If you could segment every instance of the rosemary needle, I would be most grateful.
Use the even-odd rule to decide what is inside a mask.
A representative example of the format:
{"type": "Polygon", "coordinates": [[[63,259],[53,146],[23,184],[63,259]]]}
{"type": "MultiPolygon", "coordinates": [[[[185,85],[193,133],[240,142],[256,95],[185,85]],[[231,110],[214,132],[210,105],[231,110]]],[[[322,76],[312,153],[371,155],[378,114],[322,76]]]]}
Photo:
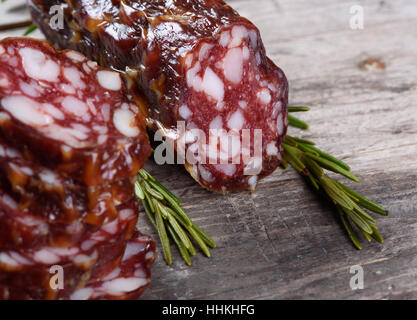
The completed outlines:
{"type": "Polygon", "coordinates": [[[317,154],[321,157],[328,160],[333,162],[338,165],[344,169],[348,171],[350,171],[350,167],[345,163],[342,161],[319,149],[315,147],[310,143],[310,144],[303,141],[298,141],[299,139],[295,141],[299,142],[305,148],[310,149],[311,152],[315,152],[317,154]]]}
{"type": "MultiPolygon", "coordinates": [[[[388,215],[388,211],[382,206],[370,200],[341,183],[326,175],[323,169],[332,171],[354,181],[359,183],[359,179],[350,171],[350,167],[344,162],[325,152],[314,146],[314,142],[307,140],[293,137],[287,135],[283,143],[284,151],[284,160],[303,176],[308,178],[308,180],[314,187],[328,198],[331,203],[335,206],[342,224],[354,246],[360,250],[362,247],[356,234],[352,224],[361,232],[367,241],[375,240],[380,243],[383,243],[383,238],[379,232],[374,219],[365,209],[381,215],[388,215]]],[[[309,126],[304,122],[289,114],[289,125],[306,130],[309,126]]],[[[288,107],[289,112],[294,112],[307,111],[309,108],[301,107],[288,107]]]]}
{"type": "Polygon", "coordinates": [[[187,249],[181,241],[181,240],[172,228],[172,227],[168,225],[167,228],[168,232],[174,241],[182,257],[186,264],[190,266],[192,264],[191,260],[190,255],[187,249]]]}
{"type": "Polygon", "coordinates": [[[288,115],[289,124],[292,126],[302,129],[308,129],[308,124],[295,117],[291,115],[288,115]]]}
{"type": "Polygon", "coordinates": [[[163,250],[164,257],[167,264],[170,265],[172,262],[172,258],[170,248],[170,244],[169,239],[166,233],[165,225],[163,221],[161,212],[158,207],[157,209],[156,207],[155,218],[157,230],[161,243],[163,250]]]}
{"type": "Polygon", "coordinates": [[[181,202],[176,196],[160,183],[143,168],[138,173],[135,185],[135,195],[141,200],[147,215],[152,224],[156,229],[160,240],[164,258],[169,266],[172,262],[172,257],[170,245],[170,238],[175,243],[183,259],[187,265],[191,265],[191,257],[196,254],[195,248],[191,241],[191,237],[196,242],[206,256],[210,257],[211,255],[208,247],[215,248],[216,246],[215,242],[189,218],[180,206],[181,202]]]}
{"type": "Polygon", "coordinates": [[[23,35],[24,36],[26,36],[34,32],[37,28],[37,26],[33,24],[32,24],[28,26],[23,35]]]}
{"type": "Polygon", "coordinates": [[[310,108],[305,106],[288,106],[288,112],[305,112],[310,110],[310,108]]]}

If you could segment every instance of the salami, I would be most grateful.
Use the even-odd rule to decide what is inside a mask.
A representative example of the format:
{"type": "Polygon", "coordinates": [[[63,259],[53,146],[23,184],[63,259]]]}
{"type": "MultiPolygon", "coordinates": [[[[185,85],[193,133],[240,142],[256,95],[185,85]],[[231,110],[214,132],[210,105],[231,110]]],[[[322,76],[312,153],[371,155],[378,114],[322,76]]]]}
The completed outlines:
{"type": "MultiPolygon", "coordinates": [[[[150,237],[135,231],[134,236],[128,241],[122,257],[116,265],[113,261],[109,261],[99,269],[89,275],[89,279],[84,281],[74,290],[62,290],[57,293],[52,292],[51,296],[61,299],[82,300],[88,300],[111,299],[118,300],[137,299],[149,285],[151,278],[150,273],[150,269],[155,259],[155,244],[150,237]]],[[[25,300],[36,299],[38,296],[31,295],[22,288],[6,286],[0,283],[0,300],[25,300]]]]}
{"type": "Polygon", "coordinates": [[[133,197],[132,179],[128,178],[114,182],[92,187],[88,187],[73,180],[61,176],[51,170],[26,159],[17,149],[9,147],[5,140],[0,137],[0,187],[10,195],[22,211],[31,215],[42,217],[48,222],[59,223],[71,223],[76,220],[96,225],[100,225],[108,220],[114,219],[117,214],[116,206],[129,200],[133,197]]]}
{"type": "MultiPolygon", "coordinates": [[[[11,195],[0,188],[0,248],[31,248],[35,245],[46,245],[58,247],[65,247],[70,246],[78,241],[87,233],[95,230],[103,224],[90,224],[91,215],[87,213],[79,218],[70,221],[48,220],[41,216],[34,215],[31,209],[42,210],[49,210],[42,198],[34,199],[32,203],[28,204],[17,202],[11,195]]],[[[104,224],[113,221],[118,215],[119,207],[136,200],[132,198],[133,199],[116,207],[112,203],[115,213],[112,219],[102,219],[104,224]]],[[[98,215],[95,220],[102,217],[98,215]]],[[[102,209],[104,213],[108,209],[102,209]]],[[[133,191],[130,186],[128,190],[133,191]]]]}
{"type": "Polygon", "coordinates": [[[45,42],[32,39],[10,38],[0,41],[0,134],[19,149],[29,161],[33,159],[67,178],[75,179],[89,186],[93,186],[129,177],[136,174],[137,170],[141,168],[150,154],[149,140],[144,128],[144,119],[137,107],[127,100],[125,87],[118,73],[101,68],[77,52],[71,51],[58,52],[45,42]]]}
{"type": "Polygon", "coordinates": [[[128,241],[121,263],[116,267],[106,276],[100,279],[90,280],[86,286],[73,292],[68,298],[72,300],[97,300],[101,299],[124,300],[132,300],[136,299],[140,296],[150,283],[150,269],[155,259],[155,245],[150,237],[137,232],[132,239],[128,241]]]}
{"type": "Polygon", "coordinates": [[[97,281],[112,272],[120,263],[125,251],[127,242],[135,233],[135,227],[138,216],[138,210],[136,201],[132,201],[119,207],[119,214],[117,219],[104,225],[96,231],[85,233],[77,244],[63,248],[39,245],[35,245],[31,248],[20,250],[0,250],[0,283],[12,289],[16,288],[25,292],[35,299],[55,299],[62,295],[70,294],[79,287],[85,286],[88,281],[97,281]],[[64,290],[53,291],[50,284],[51,275],[50,267],[55,265],[62,267],[64,276],[64,290]]]}
{"type": "Polygon", "coordinates": [[[76,51],[58,52],[46,42],[24,38],[9,38],[0,42],[0,299],[67,299],[85,296],[89,299],[127,299],[138,297],[150,282],[150,268],[155,257],[155,246],[150,238],[135,231],[139,213],[138,203],[133,191],[135,176],[150,154],[149,140],[145,131],[145,119],[137,104],[131,103],[119,73],[101,68],[76,51]],[[60,287],[56,288],[52,285],[53,272],[60,272],[60,287]]]}
{"type": "Polygon", "coordinates": [[[49,40],[59,47],[79,50],[100,64],[123,73],[131,89],[143,93],[149,102],[145,111],[152,129],[161,131],[165,138],[173,140],[177,153],[184,158],[186,168],[201,185],[209,189],[224,192],[240,189],[255,189],[259,179],[273,172],[281,162],[283,150],[282,144],[288,124],[287,112],[288,84],[284,73],[266,55],[259,31],[251,22],[242,17],[222,0],[172,0],[112,0],[90,1],[60,0],[28,0],[29,6],[34,20],[49,40]],[[54,30],[50,23],[50,7],[60,4],[64,11],[64,29],[54,30]]]}

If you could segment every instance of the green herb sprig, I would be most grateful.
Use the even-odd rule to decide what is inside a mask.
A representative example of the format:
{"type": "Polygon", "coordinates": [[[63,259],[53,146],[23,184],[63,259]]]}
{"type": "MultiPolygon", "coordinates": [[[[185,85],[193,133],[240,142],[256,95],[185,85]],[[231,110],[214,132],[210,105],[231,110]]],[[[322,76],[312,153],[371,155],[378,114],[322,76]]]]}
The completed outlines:
{"type": "MultiPolygon", "coordinates": [[[[281,167],[286,168],[290,165],[310,182],[314,188],[326,197],[336,208],[337,213],[348,236],[356,248],[360,250],[362,247],[353,226],[354,224],[369,242],[372,238],[378,242],[383,244],[383,238],[378,231],[375,220],[365,209],[384,216],[388,216],[388,210],[382,206],[368,199],[339,182],[325,174],[324,169],[337,173],[355,182],[359,182],[359,179],[350,171],[350,167],[344,162],[321,150],[316,147],[314,142],[307,140],[297,138],[287,135],[283,144],[284,150],[284,161],[281,167]]],[[[289,114],[289,125],[306,130],[309,126],[304,122],[289,114]]],[[[291,107],[287,108],[289,112],[300,112],[310,110],[306,107],[291,107]]]]}
{"type": "Polygon", "coordinates": [[[211,256],[209,248],[215,248],[216,244],[213,239],[209,236],[192,221],[181,208],[181,203],[179,199],[145,170],[145,169],[141,169],[138,173],[135,185],[135,194],[141,200],[146,213],[150,221],[157,231],[162,247],[164,258],[169,266],[172,262],[172,256],[170,246],[170,239],[175,243],[183,259],[187,265],[191,265],[191,256],[195,255],[196,251],[194,246],[190,239],[191,237],[195,241],[207,257],[211,256]]]}

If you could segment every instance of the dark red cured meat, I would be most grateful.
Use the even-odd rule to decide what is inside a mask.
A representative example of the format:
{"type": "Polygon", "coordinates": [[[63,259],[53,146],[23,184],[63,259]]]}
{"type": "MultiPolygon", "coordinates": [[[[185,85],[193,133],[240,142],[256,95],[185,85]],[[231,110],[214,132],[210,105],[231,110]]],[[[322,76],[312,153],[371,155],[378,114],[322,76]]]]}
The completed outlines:
{"type": "Polygon", "coordinates": [[[51,223],[72,223],[76,221],[99,225],[115,218],[117,214],[116,206],[133,198],[133,179],[127,178],[115,182],[92,187],[88,187],[73,180],[58,175],[54,171],[37,164],[32,161],[26,160],[18,150],[9,146],[0,136],[0,187],[10,195],[18,204],[20,210],[28,214],[40,217],[51,223]]]}
{"type": "MultiPolygon", "coordinates": [[[[4,189],[0,188],[0,249],[34,248],[34,246],[41,246],[66,247],[74,245],[88,233],[97,230],[101,225],[93,225],[84,221],[90,216],[80,217],[69,222],[53,221],[49,221],[41,217],[33,215],[27,208],[22,210],[17,202],[4,189]]],[[[117,218],[121,207],[125,206],[126,203],[137,202],[133,197],[132,200],[120,205],[115,208],[115,219],[107,219],[102,223],[108,223],[117,218]]],[[[38,210],[42,208],[42,202],[34,203],[38,210]]]]}
{"type": "Polygon", "coordinates": [[[10,288],[10,287],[6,285],[0,284],[0,300],[32,300],[32,299],[29,294],[22,289],[18,288],[10,288]]]}
{"type": "Polygon", "coordinates": [[[68,178],[75,179],[89,186],[94,186],[107,182],[111,182],[132,176],[141,168],[151,152],[148,137],[145,130],[145,121],[137,106],[128,102],[126,90],[119,74],[99,67],[79,53],[71,51],[58,52],[46,42],[27,38],[10,38],[0,41],[0,134],[21,151],[28,160],[34,160],[68,178]]]}
{"type": "Polygon", "coordinates": [[[105,299],[120,300],[136,300],[142,294],[151,282],[151,276],[150,269],[155,259],[155,244],[149,236],[137,232],[127,244],[125,252],[120,264],[111,271],[105,278],[90,280],[88,284],[83,288],[75,291],[68,298],[72,300],[101,300],[105,299]]]}
{"type": "Polygon", "coordinates": [[[136,201],[132,201],[119,207],[119,215],[117,219],[104,225],[98,230],[94,232],[87,232],[77,244],[63,248],[36,245],[29,249],[19,250],[0,250],[0,285],[19,292],[23,291],[34,299],[54,299],[70,294],[78,288],[84,287],[90,281],[98,281],[113,271],[119,264],[125,252],[126,244],[135,233],[135,228],[138,216],[138,210],[136,201]],[[64,271],[64,290],[53,291],[49,284],[51,278],[50,269],[54,264],[62,267],[64,271]]]}
{"type": "MultiPolygon", "coordinates": [[[[102,266],[102,270],[97,270],[91,274],[85,284],[80,286],[75,289],[59,291],[54,297],[55,299],[90,300],[109,299],[118,300],[137,299],[144,291],[150,283],[151,279],[151,274],[150,269],[156,257],[155,252],[155,244],[150,237],[136,231],[132,238],[127,243],[122,259],[119,259],[116,265],[112,260],[102,266]]],[[[26,300],[37,299],[39,294],[32,295],[23,289],[4,285],[0,283],[0,300],[26,300]]]]}
{"type": "MultiPolygon", "coordinates": [[[[288,124],[287,114],[288,84],[284,74],[267,56],[257,28],[221,0],[123,0],[28,0],[33,19],[50,41],[59,47],[79,50],[102,65],[123,72],[130,85],[135,83],[138,91],[143,92],[149,101],[147,115],[153,129],[162,129],[164,135],[178,141],[185,140],[185,154],[190,154],[185,164],[188,171],[201,185],[209,189],[224,192],[237,189],[255,188],[258,180],[274,171],[282,160],[282,144],[288,124]],[[215,142],[210,151],[207,141],[196,140],[194,129],[200,129],[208,138],[210,129],[235,130],[231,135],[220,134],[220,143],[215,142]],[[49,10],[52,5],[61,5],[64,10],[65,25],[63,30],[54,30],[49,26],[50,19],[49,10]],[[262,141],[260,151],[256,159],[249,159],[255,156],[255,143],[244,143],[242,133],[245,128],[254,140],[255,129],[261,130],[262,141]],[[178,131],[177,121],[185,121],[185,132],[178,131]],[[232,142],[230,147],[226,143],[229,138],[232,142]]],[[[181,153],[182,147],[176,144],[176,149],[181,153]]]]}
{"type": "Polygon", "coordinates": [[[7,249],[30,248],[34,245],[48,245],[60,247],[64,247],[68,244],[72,244],[77,243],[88,229],[86,224],[79,220],[75,220],[71,223],[48,223],[43,219],[26,213],[19,210],[18,205],[11,197],[4,193],[1,193],[0,197],[0,249],[7,249]]]}

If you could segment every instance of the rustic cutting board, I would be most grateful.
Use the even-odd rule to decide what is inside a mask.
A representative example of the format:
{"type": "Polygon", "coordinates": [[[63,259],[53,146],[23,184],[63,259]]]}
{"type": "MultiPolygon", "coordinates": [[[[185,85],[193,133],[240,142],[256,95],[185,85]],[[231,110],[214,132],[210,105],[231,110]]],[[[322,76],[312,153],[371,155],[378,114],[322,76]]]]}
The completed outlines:
{"type": "MultiPolygon", "coordinates": [[[[319,198],[293,170],[278,170],[259,184],[256,194],[237,192],[225,196],[205,191],[194,182],[181,166],[157,166],[149,162],[146,168],[182,199],[184,208],[193,219],[216,240],[218,247],[212,251],[212,258],[208,259],[197,253],[190,268],[185,265],[174,248],[174,264],[168,267],[161,257],[161,251],[153,269],[153,282],[142,298],[149,299],[289,299],[295,298],[323,299],[417,298],[417,4],[415,0],[367,1],[295,0],[229,0],[230,4],[259,27],[269,56],[285,71],[290,83],[290,104],[301,104],[313,107],[309,113],[300,116],[310,124],[310,131],[304,132],[291,128],[290,133],[316,141],[319,146],[349,163],[361,180],[359,184],[347,182],[354,189],[387,207],[392,214],[388,217],[377,217],[377,222],[386,242],[382,245],[362,242],[365,249],[358,251],[352,246],[334,214],[333,208],[319,198]],[[349,285],[352,275],[349,271],[352,265],[362,265],[364,272],[364,290],[354,290],[349,285]],[[364,10],[364,29],[350,29],[351,10],[352,5],[361,5],[364,10]],[[366,59],[376,59],[379,63],[364,65],[366,59]]],[[[0,22],[22,19],[22,13],[12,15],[4,9],[12,4],[0,4],[0,22]]],[[[156,236],[143,214],[139,226],[142,231],[156,236]]],[[[22,30],[0,34],[1,38],[10,35],[22,35],[22,30]]]]}

